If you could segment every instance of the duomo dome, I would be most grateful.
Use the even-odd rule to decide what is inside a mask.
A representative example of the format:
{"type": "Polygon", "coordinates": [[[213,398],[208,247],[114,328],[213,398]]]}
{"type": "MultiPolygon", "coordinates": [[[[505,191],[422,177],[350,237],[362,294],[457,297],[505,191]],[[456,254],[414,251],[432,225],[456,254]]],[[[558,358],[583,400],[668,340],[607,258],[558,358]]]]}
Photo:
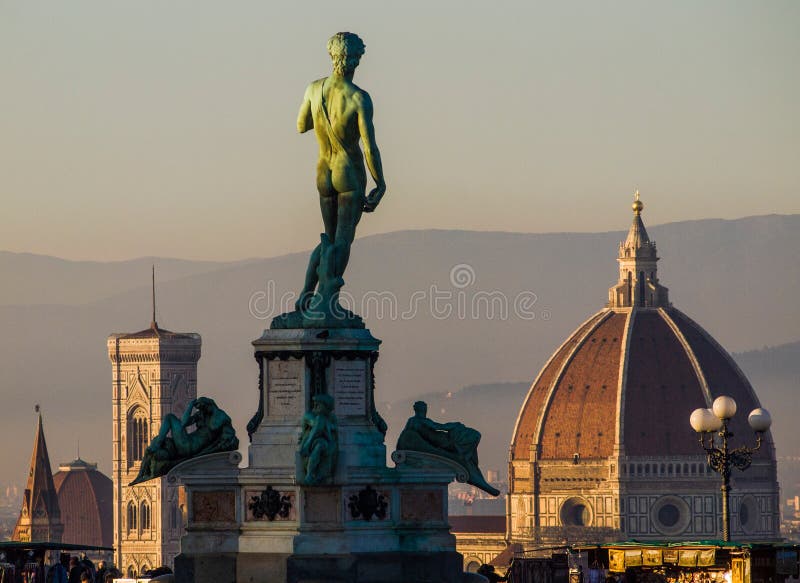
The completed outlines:
{"type": "MultiPolygon", "coordinates": [[[[705,455],[688,420],[695,408],[710,407],[717,395],[729,395],[737,401],[739,412],[729,424],[734,448],[743,443],[753,445],[756,436],[747,424],[747,412],[761,406],[752,386],[728,353],[696,322],[669,303],[668,291],[658,279],[656,243],[650,240],[641,217],[643,206],[636,195],[632,228],[618,249],[619,280],[609,291],[607,306],[587,319],[552,355],[532,384],[518,416],[510,448],[508,523],[513,542],[531,543],[613,539],[717,539],[721,531],[720,477],[708,467],[705,455]]],[[[756,539],[779,538],[779,494],[774,447],[769,431],[749,470],[733,472],[731,498],[731,535],[756,539]]]]}

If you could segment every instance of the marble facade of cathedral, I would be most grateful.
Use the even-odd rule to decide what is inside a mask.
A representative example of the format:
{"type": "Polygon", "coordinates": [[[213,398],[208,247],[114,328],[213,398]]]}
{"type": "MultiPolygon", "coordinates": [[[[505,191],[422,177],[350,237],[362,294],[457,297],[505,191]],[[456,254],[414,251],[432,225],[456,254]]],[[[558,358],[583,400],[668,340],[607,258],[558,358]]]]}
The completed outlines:
{"type": "Polygon", "coordinates": [[[169,412],[181,417],[189,402],[197,397],[197,365],[201,351],[201,337],[194,333],[175,333],[158,327],[154,315],[150,327],[137,333],[112,335],[107,339],[108,355],[112,365],[113,415],[113,486],[115,563],[125,575],[132,576],[163,565],[172,567],[175,556],[180,552],[180,539],[184,531],[184,510],[181,492],[177,486],[168,484],[165,477],[133,486],[127,485],[137,477],[145,450],[160,428],[163,419],[169,412]]]}
{"type": "MultiPolygon", "coordinates": [[[[753,388],[730,356],[704,329],[670,303],[667,290],[658,278],[656,244],[650,240],[641,217],[643,205],[636,196],[632,226],[625,241],[619,245],[619,282],[609,290],[608,305],[585,321],[554,353],[532,385],[519,414],[510,449],[507,515],[509,541],[529,546],[540,543],[634,539],[698,539],[719,538],[721,530],[720,476],[711,470],[688,419],[697,407],[709,407],[716,396],[729,394],[738,402],[740,413],[730,422],[735,444],[755,439],[747,423],[747,412],[760,406],[753,388]]],[[[768,431],[763,446],[755,455],[748,471],[732,473],[731,531],[732,537],[766,540],[779,538],[779,495],[774,444],[768,431]]]]}

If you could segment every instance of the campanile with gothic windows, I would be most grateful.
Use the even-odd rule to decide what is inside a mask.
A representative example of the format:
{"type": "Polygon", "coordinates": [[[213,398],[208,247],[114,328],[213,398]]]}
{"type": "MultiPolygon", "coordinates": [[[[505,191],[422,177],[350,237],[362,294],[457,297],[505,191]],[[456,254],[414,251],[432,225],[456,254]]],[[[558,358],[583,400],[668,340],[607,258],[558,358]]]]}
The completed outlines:
{"type": "Polygon", "coordinates": [[[151,326],[139,332],[109,335],[107,343],[109,358],[112,366],[113,402],[113,487],[115,564],[126,576],[131,577],[162,565],[173,566],[174,557],[180,552],[180,539],[184,531],[182,500],[177,486],[169,485],[164,477],[133,486],[127,486],[138,474],[144,452],[152,437],[157,434],[163,418],[169,413],[181,416],[189,402],[197,397],[197,363],[201,354],[200,334],[172,332],[158,327],[154,311],[151,326]]]}

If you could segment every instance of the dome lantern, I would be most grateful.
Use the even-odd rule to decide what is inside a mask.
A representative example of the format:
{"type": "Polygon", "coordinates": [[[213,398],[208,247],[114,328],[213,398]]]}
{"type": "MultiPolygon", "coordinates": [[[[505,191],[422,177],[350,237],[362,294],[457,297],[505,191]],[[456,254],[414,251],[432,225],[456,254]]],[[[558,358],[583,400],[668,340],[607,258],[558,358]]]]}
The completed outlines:
{"type": "Polygon", "coordinates": [[[619,267],[619,276],[618,283],[609,289],[609,297],[608,306],[614,308],[639,307],[661,307],[669,305],[668,289],[660,284],[657,273],[658,256],[655,242],[650,239],[641,217],[644,206],[637,189],[635,193],[632,208],[634,214],[633,221],[625,241],[620,243],[618,259],[619,267]]]}

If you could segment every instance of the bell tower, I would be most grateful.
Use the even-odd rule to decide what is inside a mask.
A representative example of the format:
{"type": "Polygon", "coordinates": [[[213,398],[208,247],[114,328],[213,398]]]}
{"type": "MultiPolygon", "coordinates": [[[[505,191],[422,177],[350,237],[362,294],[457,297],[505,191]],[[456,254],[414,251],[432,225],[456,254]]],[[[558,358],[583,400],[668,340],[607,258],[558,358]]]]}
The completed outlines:
{"type": "Polygon", "coordinates": [[[197,397],[197,363],[201,354],[201,337],[195,333],[175,333],[158,326],[155,310],[155,285],[153,276],[153,312],[150,326],[140,332],[111,334],[107,341],[108,355],[112,365],[113,430],[113,487],[115,563],[126,576],[131,577],[162,565],[173,566],[174,557],[180,552],[180,539],[184,531],[182,500],[177,486],[168,485],[164,477],[134,486],[128,485],[138,474],[144,452],[167,414],[172,413],[180,417],[189,402],[197,397]]]}

